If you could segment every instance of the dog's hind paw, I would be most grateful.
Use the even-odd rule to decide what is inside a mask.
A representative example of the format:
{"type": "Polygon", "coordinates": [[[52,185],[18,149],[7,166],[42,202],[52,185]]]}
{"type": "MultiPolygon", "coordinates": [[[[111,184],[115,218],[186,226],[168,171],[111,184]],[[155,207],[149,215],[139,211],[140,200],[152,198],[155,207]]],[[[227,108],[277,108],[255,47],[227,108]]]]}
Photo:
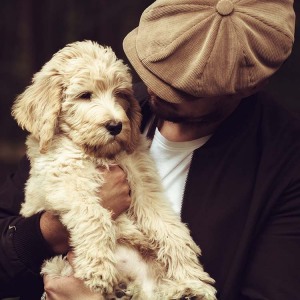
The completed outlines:
{"type": "Polygon", "coordinates": [[[127,284],[124,282],[122,282],[115,286],[113,292],[105,297],[105,299],[110,300],[117,300],[115,299],[122,300],[129,300],[132,298],[132,294],[130,290],[127,288],[127,284]]]}
{"type": "Polygon", "coordinates": [[[65,257],[64,257],[60,256],[56,256],[48,260],[44,261],[41,272],[42,275],[47,275],[52,277],[69,276],[73,274],[73,270],[71,266],[65,257]]]}
{"type": "Polygon", "coordinates": [[[215,288],[211,285],[200,281],[190,280],[185,282],[179,281],[181,282],[172,282],[168,281],[168,283],[164,283],[160,289],[161,293],[160,299],[169,299],[192,300],[216,300],[216,292],[215,288]]]}

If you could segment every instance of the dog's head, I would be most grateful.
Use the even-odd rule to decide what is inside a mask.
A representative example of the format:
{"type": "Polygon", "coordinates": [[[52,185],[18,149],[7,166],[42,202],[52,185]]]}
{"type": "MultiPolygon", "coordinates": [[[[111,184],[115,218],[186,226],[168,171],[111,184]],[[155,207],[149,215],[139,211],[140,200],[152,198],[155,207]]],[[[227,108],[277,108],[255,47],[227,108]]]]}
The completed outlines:
{"type": "Polygon", "coordinates": [[[87,151],[102,156],[113,156],[123,149],[129,152],[133,151],[139,139],[139,127],[141,118],[139,105],[133,96],[132,79],[128,68],[121,60],[117,59],[111,48],[101,46],[94,42],[88,41],[71,43],[55,54],[50,61],[46,63],[40,71],[34,75],[32,83],[22,94],[18,96],[12,108],[12,114],[20,126],[30,132],[39,142],[41,152],[46,152],[55,134],[66,134],[77,144],[87,151]]]}

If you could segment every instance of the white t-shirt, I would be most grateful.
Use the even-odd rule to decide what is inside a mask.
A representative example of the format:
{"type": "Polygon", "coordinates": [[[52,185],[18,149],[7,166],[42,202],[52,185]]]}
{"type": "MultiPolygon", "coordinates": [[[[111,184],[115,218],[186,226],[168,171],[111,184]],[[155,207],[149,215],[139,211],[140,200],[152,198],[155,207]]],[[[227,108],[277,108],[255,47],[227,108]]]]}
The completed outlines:
{"type": "Polygon", "coordinates": [[[195,140],[184,142],[172,142],[163,137],[157,128],[156,129],[150,149],[150,153],[154,159],[162,181],[167,196],[174,210],[177,214],[181,214],[181,209],[185,185],[193,153],[194,150],[204,145],[211,136],[206,136],[195,140]]]}

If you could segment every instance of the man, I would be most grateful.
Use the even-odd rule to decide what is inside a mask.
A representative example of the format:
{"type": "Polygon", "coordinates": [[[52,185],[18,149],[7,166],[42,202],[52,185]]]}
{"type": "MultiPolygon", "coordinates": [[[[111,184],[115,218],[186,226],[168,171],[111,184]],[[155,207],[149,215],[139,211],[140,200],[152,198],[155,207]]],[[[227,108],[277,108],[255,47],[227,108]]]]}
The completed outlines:
{"type": "MultiPolygon", "coordinates": [[[[300,129],[299,122],[265,96],[257,92],[289,56],[293,44],[294,22],[293,4],[291,0],[250,0],[230,1],[157,0],[142,14],[139,26],[124,39],[124,49],[132,65],[148,88],[148,95],[143,86],[138,86],[136,93],[141,102],[144,116],[143,129],[152,140],[151,152],[158,165],[164,186],[174,209],[189,226],[192,236],[202,250],[201,260],[205,269],[215,280],[219,300],[236,300],[257,299],[282,300],[299,298],[300,240],[300,129]]],[[[81,282],[74,278],[63,278],[51,279],[46,277],[44,281],[48,300],[81,299],[97,299],[97,295],[88,291],[81,282]]],[[[130,200],[123,173],[117,168],[107,174],[114,183],[122,187],[123,194],[112,188],[105,189],[108,209],[116,210],[115,217],[129,206],[130,200]],[[111,204],[113,199],[120,199],[122,206],[111,204]],[[112,191],[117,195],[108,195],[112,191]]],[[[40,242],[32,248],[42,247],[44,257],[67,250],[67,233],[60,229],[62,244],[47,236],[47,226],[43,226],[43,218],[47,220],[46,224],[61,226],[50,214],[44,213],[41,218],[42,237],[36,238],[38,233],[30,235],[40,242]],[[41,244],[46,239],[46,245],[41,244]]],[[[12,232],[17,239],[6,242],[16,246],[23,259],[29,257],[28,266],[38,265],[30,255],[25,255],[26,244],[19,241],[26,235],[18,232],[20,224],[28,224],[29,220],[8,221],[4,218],[6,226],[3,234],[12,232]]],[[[20,202],[12,200],[5,210],[15,212],[13,205],[20,202]]],[[[26,173],[20,172],[25,177],[17,183],[25,181],[26,173]]],[[[72,263],[72,253],[68,258],[72,263]]],[[[15,257],[17,265],[19,257],[15,257]]],[[[40,219],[36,217],[32,222],[40,219]]]]}

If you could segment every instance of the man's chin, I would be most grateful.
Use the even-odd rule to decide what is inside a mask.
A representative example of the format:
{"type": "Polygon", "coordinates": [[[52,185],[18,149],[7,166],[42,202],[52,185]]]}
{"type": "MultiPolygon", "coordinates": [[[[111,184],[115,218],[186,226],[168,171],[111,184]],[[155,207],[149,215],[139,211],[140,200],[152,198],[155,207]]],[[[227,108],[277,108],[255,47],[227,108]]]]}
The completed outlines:
{"type": "Polygon", "coordinates": [[[189,117],[177,116],[169,114],[163,113],[162,112],[157,110],[158,111],[153,111],[154,114],[161,120],[162,120],[177,124],[183,124],[187,125],[189,124],[194,125],[196,124],[206,126],[220,122],[222,120],[221,116],[217,115],[206,117],[189,117]]]}

